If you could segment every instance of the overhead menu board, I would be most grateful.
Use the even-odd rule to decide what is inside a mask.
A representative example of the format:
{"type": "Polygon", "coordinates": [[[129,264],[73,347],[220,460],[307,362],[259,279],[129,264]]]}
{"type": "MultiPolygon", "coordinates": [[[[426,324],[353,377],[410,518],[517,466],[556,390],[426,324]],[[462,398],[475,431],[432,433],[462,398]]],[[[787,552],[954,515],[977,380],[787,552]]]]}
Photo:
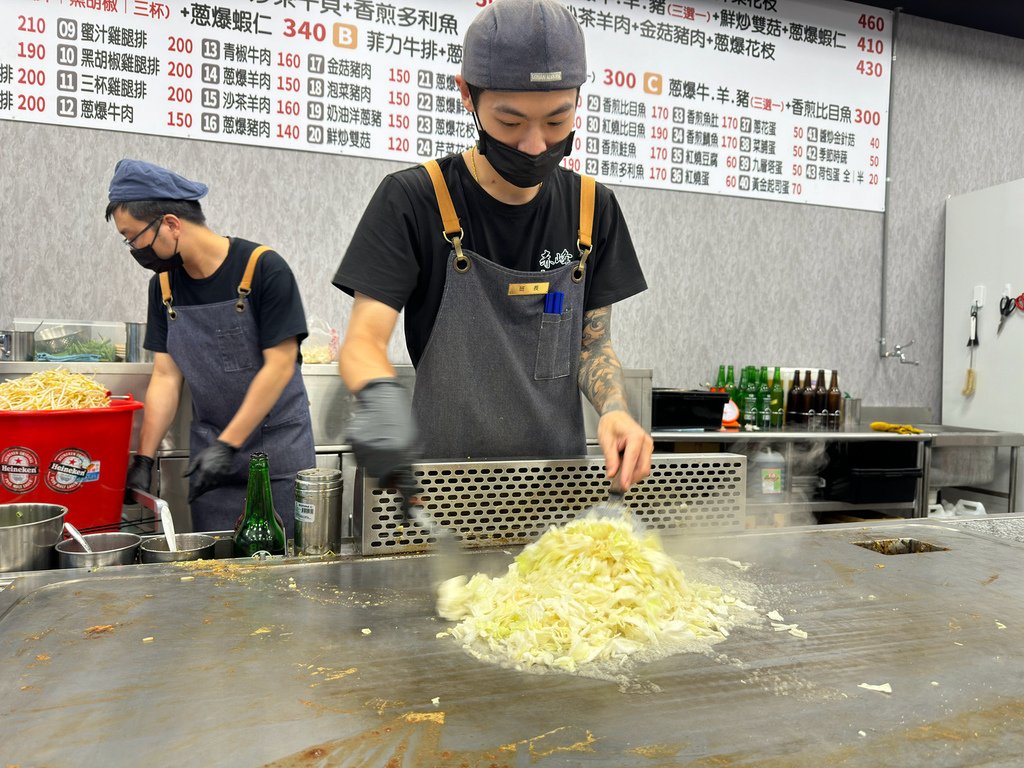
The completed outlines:
{"type": "MultiPolygon", "coordinates": [[[[475,141],[476,131],[461,102],[454,78],[460,68],[464,30],[488,0],[224,0],[213,2],[134,0],[5,0],[0,6],[0,118],[6,119],[415,162],[461,150],[475,141]]],[[[891,52],[891,12],[840,0],[572,0],[566,3],[586,32],[590,79],[581,92],[574,152],[563,164],[607,183],[876,210],[883,210],[891,52]]]]}

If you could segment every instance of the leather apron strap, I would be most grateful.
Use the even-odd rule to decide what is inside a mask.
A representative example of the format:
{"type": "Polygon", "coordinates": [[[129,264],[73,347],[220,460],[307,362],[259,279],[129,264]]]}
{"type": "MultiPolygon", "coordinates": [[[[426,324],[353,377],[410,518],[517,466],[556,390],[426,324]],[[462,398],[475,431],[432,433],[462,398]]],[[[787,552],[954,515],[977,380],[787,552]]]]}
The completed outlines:
{"type": "MultiPolygon", "coordinates": [[[[261,255],[271,249],[267,246],[260,244],[250,255],[244,273],[237,290],[238,294],[238,299],[236,303],[236,311],[241,312],[245,310],[244,300],[251,292],[251,285],[257,263],[261,255]]],[[[159,276],[161,291],[162,301],[167,310],[170,319],[176,319],[176,313],[173,308],[172,297],[169,279],[169,273],[163,271],[159,276]]]]}
{"type": "Polygon", "coordinates": [[[596,188],[596,182],[594,177],[581,174],[580,207],[580,223],[577,243],[580,256],[580,261],[572,273],[574,282],[580,282],[584,279],[587,260],[592,250],[592,238],[595,206],[596,188]]]}
{"type": "Polygon", "coordinates": [[[455,269],[459,272],[466,272],[470,267],[470,262],[463,252],[461,242],[464,233],[457,215],[455,211],[453,202],[439,165],[436,160],[430,160],[423,164],[429,174],[433,187],[444,229],[443,232],[445,240],[452,244],[456,254],[455,269]]]}

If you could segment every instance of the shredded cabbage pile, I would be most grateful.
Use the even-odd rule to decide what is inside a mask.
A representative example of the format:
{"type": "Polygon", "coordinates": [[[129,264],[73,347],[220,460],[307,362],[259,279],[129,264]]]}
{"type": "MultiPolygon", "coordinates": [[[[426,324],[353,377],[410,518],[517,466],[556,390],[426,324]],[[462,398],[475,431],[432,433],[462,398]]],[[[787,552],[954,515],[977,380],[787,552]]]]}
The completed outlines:
{"type": "Polygon", "coordinates": [[[697,639],[722,640],[731,628],[730,606],[747,607],[717,587],[688,581],[652,533],[638,535],[627,520],[585,517],[551,529],[517,556],[504,576],[494,578],[478,573],[468,580],[462,575],[439,585],[437,612],[445,619],[460,622],[448,631],[474,656],[510,663],[520,669],[540,666],[576,672],[579,665],[600,662],[620,663],[640,651],[662,651],[697,639]]]}

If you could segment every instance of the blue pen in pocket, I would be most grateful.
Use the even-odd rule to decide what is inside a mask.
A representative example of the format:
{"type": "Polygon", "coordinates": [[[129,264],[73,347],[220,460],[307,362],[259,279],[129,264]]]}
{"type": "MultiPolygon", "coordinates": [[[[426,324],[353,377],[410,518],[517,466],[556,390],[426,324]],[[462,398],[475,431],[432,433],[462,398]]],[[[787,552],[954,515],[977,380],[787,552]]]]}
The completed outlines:
{"type": "Polygon", "coordinates": [[[554,294],[552,293],[548,293],[545,295],[544,306],[544,310],[543,310],[545,314],[552,314],[554,301],[553,302],[554,294]]]}
{"type": "Polygon", "coordinates": [[[553,314],[561,315],[562,313],[564,298],[564,294],[561,292],[555,292],[554,297],[552,310],[553,314]]]}

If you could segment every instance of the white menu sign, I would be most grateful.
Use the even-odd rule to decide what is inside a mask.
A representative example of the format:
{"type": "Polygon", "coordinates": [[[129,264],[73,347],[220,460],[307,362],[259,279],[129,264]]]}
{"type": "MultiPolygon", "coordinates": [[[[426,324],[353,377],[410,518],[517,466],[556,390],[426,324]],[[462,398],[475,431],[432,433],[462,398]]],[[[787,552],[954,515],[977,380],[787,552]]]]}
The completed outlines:
{"type": "MultiPolygon", "coordinates": [[[[4,0],[0,9],[0,119],[37,122],[415,162],[461,150],[475,140],[476,130],[460,101],[454,78],[460,67],[464,29],[489,0],[214,0],[4,0]]],[[[586,33],[590,79],[581,92],[574,150],[564,165],[608,183],[883,211],[891,54],[891,12],[840,0],[571,0],[566,3],[586,33]]]]}

